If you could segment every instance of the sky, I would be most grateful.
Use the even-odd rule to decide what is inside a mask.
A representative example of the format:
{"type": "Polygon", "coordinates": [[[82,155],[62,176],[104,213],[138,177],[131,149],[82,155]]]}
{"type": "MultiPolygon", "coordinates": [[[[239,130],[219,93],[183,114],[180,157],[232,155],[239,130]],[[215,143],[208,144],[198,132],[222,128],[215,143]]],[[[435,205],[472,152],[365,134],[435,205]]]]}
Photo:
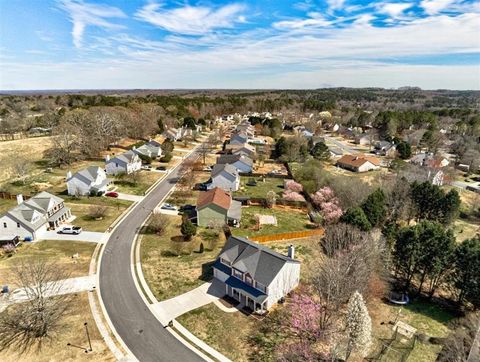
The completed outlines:
{"type": "Polygon", "coordinates": [[[466,0],[417,0],[399,1],[329,0],[230,0],[212,1],[178,0],[0,0],[0,90],[65,89],[206,89],[301,89],[331,87],[385,87],[418,86],[424,89],[480,89],[480,1],[466,0]]]}

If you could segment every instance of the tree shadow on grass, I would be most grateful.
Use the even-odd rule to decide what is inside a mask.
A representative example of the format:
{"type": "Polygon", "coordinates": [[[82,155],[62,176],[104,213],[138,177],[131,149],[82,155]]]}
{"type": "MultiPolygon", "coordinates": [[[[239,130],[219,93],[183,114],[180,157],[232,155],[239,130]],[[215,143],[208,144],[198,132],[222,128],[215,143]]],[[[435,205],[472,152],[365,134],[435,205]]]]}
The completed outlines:
{"type": "Polygon", "coordinates": [[[215,261],[210,261],[212,262],[209,262],[202,264],[202,272],[199,278],[201,280],[206,282],[210,281],[213,277],[213,267],[212,267],[215,261]]]}

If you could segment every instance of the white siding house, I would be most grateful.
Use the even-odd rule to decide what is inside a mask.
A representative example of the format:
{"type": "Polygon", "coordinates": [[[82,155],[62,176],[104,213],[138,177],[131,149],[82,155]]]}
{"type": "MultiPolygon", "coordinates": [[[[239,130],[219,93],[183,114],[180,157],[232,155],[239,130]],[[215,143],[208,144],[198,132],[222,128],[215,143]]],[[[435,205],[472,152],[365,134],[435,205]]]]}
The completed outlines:
{"type": "Polygon", "coordinates": [[[106,173],[109,175],[130,174],[141,169],[141,160],[138,155],[132,151],[128,151],[120,155],[112,158],[108,156],[106,158],[106,173]]]}
{"type": "Polygon", "coordinates": [[[112,182],[106,176],[106,172],[98,166],[91,166],[87,168],[77,172],[72,176],[71,172],[67,172],[67,187],[69,195],[77,195],[82,196],[91,194],[93,192],[101,192],[106,193],[108,185],[112,182]]]}

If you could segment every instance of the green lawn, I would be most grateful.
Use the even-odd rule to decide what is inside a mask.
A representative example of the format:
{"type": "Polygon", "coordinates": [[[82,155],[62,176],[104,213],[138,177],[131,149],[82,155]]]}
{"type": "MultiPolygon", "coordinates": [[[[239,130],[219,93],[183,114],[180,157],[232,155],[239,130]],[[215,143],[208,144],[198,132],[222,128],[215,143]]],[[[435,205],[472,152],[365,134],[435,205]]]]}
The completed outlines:
{"type": "Polygon", "coordinates": [[[165,177],[165,173],[154,172],[148,171],[140,171],[139,178],[136,182],[133,182],[126,177],[120,179],[118,178],[114,179],[114,186],[116,187],[116,191],[118,192],[136,195],[144,195],[147,189],[151,186],[158,180],[165,177]]]}
{"type": "Polygon", "coordinates": [[[34,260],[44,259],[50,261],[54,261],[67,270],[71,277],[87,275],[91,257],[97,244],[77,241],[59,241],[46,240],[37,242],[23,242],[17,248],[15,253],[9,257],[5,255],[0,257],[0,283],[11,284],[15,281],[9,270],[13,265],[23,262],[27,263],[34,260]],[[78,253],[80,258],[72,259],[72,255],[78,253]]]}
{"type": "Polygon", "coordinates": [[[306,230],[311,226],[307,213],[303,210],[288,208],[275,207],[274,209],[269,209],[258,206],[249,206],[247,207],[242,207],[241,227],[231,229],[234,235],[243,237],[248,236],[265,235],[306,230]],[[269,225],[262,226],[260,230],[256,231],[255,228],[256,223],[255,216],[256,214],[267,215],[274,215],[277,220],[277,226],[269,225]]]}
{"type": "Polygon", "coordinates": [[[246,361],[250,360],[249,355],[252,351],[248,344],[248,339],[254,332],[257,327],[256,324],[263,323],[239,312],[231,313],[225,313],[213,304],[210,304],[203,307],[196,309],[177,318],[178,322],[203,341],[229,358],[233,361],[246,361]]]}
{"type": "MultiPolygon", "coordinates": [[[[400,314],[398,319],[416,328],[418,333],[423,333],[429,336],[440,337],[446,337],[450,331],[447,324],[455,318],[449,311],[436,304],[426,301],[414,301],[407,306],[401,307],[386,304],[379,300],[374,307],[370,306],[371,310],[371,314],[374,313],[373,323],[374,347],[372,350],[372,357],[381,345],[379,339],[392,337],[392,326],[388,322],[396,319],[400,310],[400,314]],[[380,322],[384,322],[383,326],[380,322]]],[[[435,361],[437,355],[441,349],[441,346],[417,341],[416,345],[409,355],[407,361],[412,362],[435,361]]],[[[399,360],[401,354],[391,351],[385,358],[395,361],[399,360]]],[[[401,342],[399,337],[394,346],[399,349],[408,346],[408,341],[401,342]]]]}
{"type": "Polygon", "coordinates": [[[181,216],[166,216],[171,222],[165,234],[161,236],[149,233],[141,234],[141,262],[145,278],[150,288],[158,300],[164,300],[194,289],[212,278],[212,265],[224,243],[224,238],[222,234],[216,236],[209,230],[199,228],[196,237],[190,241],[183,241],[180,232],[181,216]],[[204,243],[204,253],[199,253],[200,243],[204,243]]]}
{"type": "Polygon", "coordinates": [[[17,205],[17,202],[14,198],[13,200],[9,199],[0,199],[0,215],[4,214],[6,212],[10,209],[17,205]]]}
{"type": "Polygon", "coordinates": [[[280,197],[283,191],[283,186],[284,180],[277,178],[265,178],[263,182],[261,177],[255,177],[241,176],[241,189],[233,194],[235,196],[249,196],[253,198],[264,198],[269,191],[274,191],[280,197]],[[247,182],[252,179],[257,182],[257,186],[248,186],[247,182]]]}
{"type": "Polygon", "coordinates": [[[85,231],[94,231],[105,232],[108,228],[128,207],[132,203],[129,201],[112,199],[102,197],[85,199],[94,201],[90,204],[81,202],[77,203],[73,202],[67,202],[66,205],[71,208],[72,215],[76,215],[76,219],[72,222],[77,226],[81,226],[85,231]],[[96,207],[96,205],[105,206],[106,208],[106,214],[101,220],[97,220],[88,215],[91,209],[96,207]]]}

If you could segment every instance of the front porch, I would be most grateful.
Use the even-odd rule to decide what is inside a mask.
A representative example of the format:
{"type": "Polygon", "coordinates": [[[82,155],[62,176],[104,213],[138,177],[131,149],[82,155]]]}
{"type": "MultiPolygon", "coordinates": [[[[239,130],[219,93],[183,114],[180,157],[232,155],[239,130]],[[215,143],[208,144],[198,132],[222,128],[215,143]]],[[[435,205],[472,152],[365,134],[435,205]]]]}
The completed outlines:
{"type": "Polygon", "coordinates": [[[62,207],[62,208],[48,218],[48,222],[49,228],[54,229],[58,227],[62,224],[67,222],[72,218],[71,209],[67,207],[62,207]]]}
{"type": "Polygon", "coordinates": [[[225,282],[225,289],[226,295],[232,298],[240,303],[238,309],[248,312],[263,314],[267,312],[267,295],[237,279],[233,277],[229,277],[225,282]]]}

